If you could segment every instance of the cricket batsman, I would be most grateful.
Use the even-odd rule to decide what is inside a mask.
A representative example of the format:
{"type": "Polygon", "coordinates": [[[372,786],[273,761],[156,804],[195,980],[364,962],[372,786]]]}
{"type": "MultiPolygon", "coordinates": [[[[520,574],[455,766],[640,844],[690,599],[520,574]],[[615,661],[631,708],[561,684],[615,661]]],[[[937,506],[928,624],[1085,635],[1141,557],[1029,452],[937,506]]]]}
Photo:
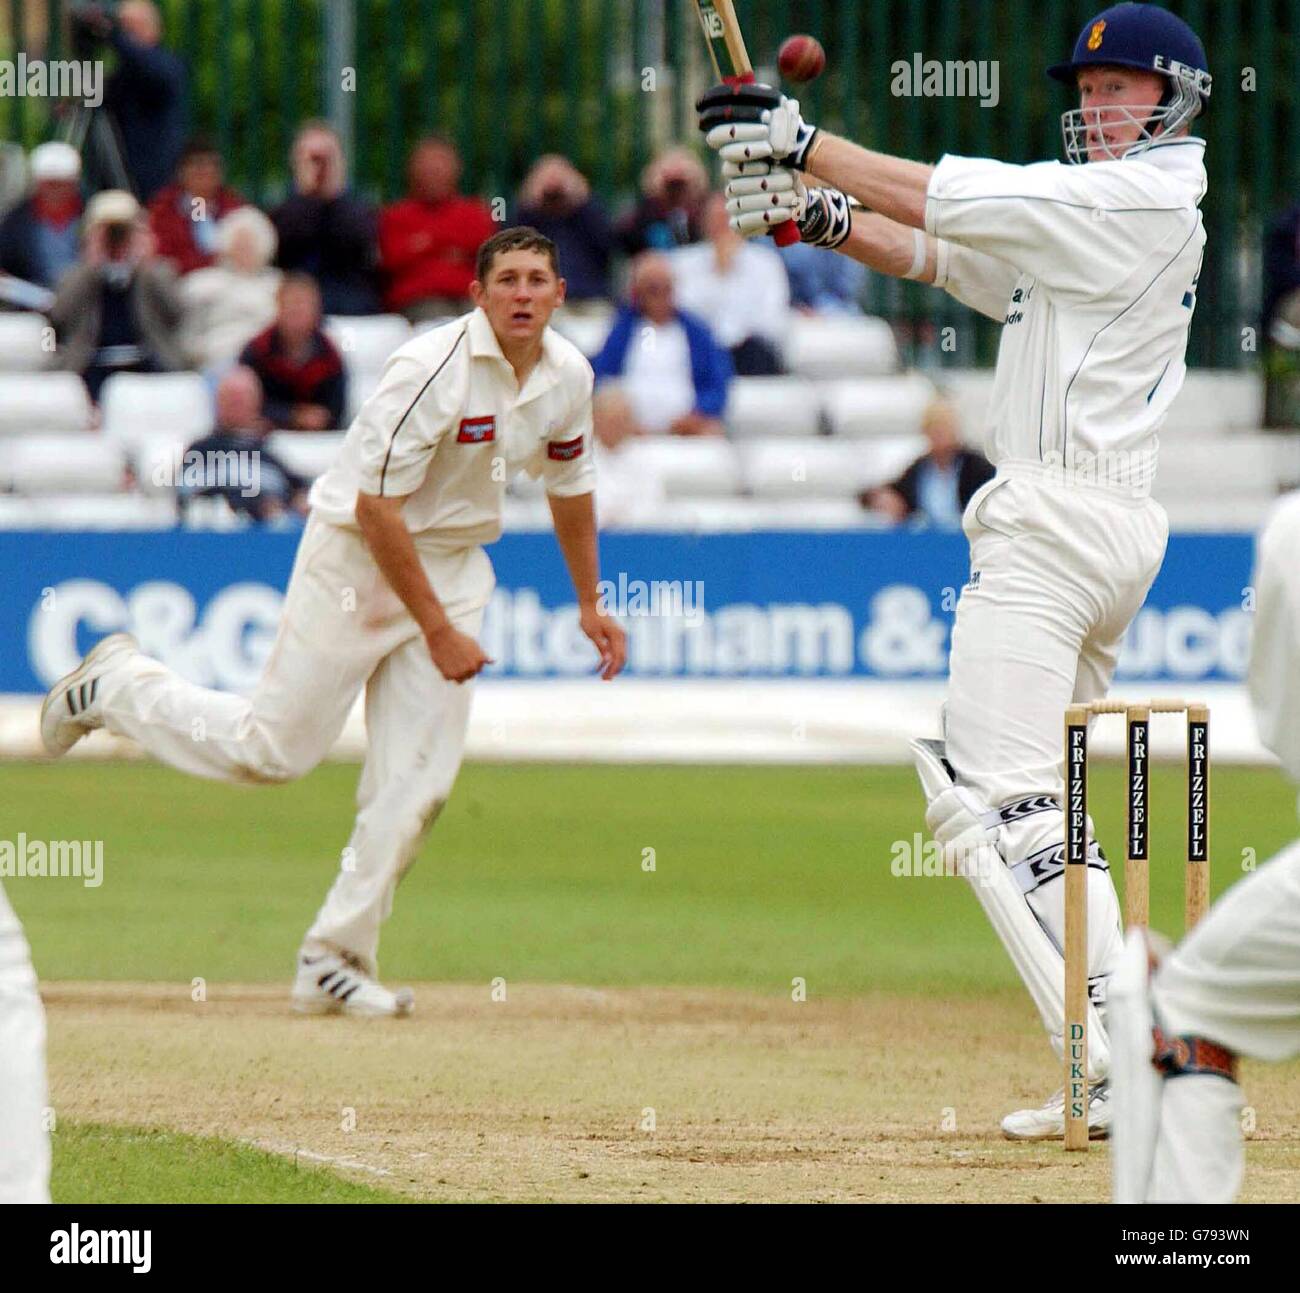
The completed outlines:
{"type": "Polygon", "coordinates": [[[390,357],[378,387],[356,417],[331,468],[315,483],[275,642],[251,699],[195,687],[141,652],[126,633],[109,636],[47,694],[40,721],[44,745],[57,756],[95,727],[132,738],[158,759],[185,772],[232,782],[279,783],[302,776],[318,764],[338,736],[356,697],[364,689],[368,750],[358,789],[356,822],[338,876],[302,943],[291,1001],[299,1012],[381,1017],[410,1013],[410,989],[393,992],[378,982],[377,943],[397,885],[449,795],[461,762],[473,680],[490,661],[476,639],[495,578],[484,546],[499,538],[505,485],[520,468],[544,480],[558,541],[577,595],[582,630],[597,648],[602,678],[617,676],[626,661],[626,635],[600,608],[592,451],[592,369],[578,349],[547,326],[566,293],[554,244],[534,230],[520,226],[494,234],[478,251],[473,312],[410,340],[390,357]]]}
{"type": "MultiPolygon", "coordinates": [[[[1160,568],[1167,543],[1167,516],[1150,497],[1159,431],[1184,380],[1186,344],[1206,238],[1199,207],[1206,190],[1205,143],[1188,132],[1210,97],[1211,79],[1201,41],[1182,20],[1152,4],[1119,4],[1098,14],[1080,33],[1071,60],[1048,71],[1077,92],[1078,104],[1061,118],[1068,161],[1020,165],[948,155],[933,166],[868,150],[804,121],[798,102],[763,84],[720,85],[700,98],[700,126],[721,156],[733,226],[751,236],[793,219],[804,241],[851,256],[878,271],[934,285],[1003,325],[985,449],[997,473],[970,501],[962,522],[971,546],[972,575],[960,598],[952,640],[944,741],[913,744],[933,834],[968,879],[1029,990],[1059,1057],[1063,1030],[1063,902],[1062,725],[1065,707],[1105,696],[1124,635],[1160,568]]],[[[1094,842],[1088,873],[1091,1135],[1104,1136],[1109,1122],[1105,996],[1122,947],[1118,903],[1105,858],[1094,842]]],[[[1065,1127],[1061,1092],[1040,1106],[1008,1114],[1001,1128],[1012,1139],[1061,1138],[1065,1127]]]]}
{"type": "MultiPolygon", "coordinates": [[[[1115,1202],[1233,1202],[1245,1169],[1241,1117],[1244,1101],[1237,1079],[1239,1055],[1277,1062],[1300,1054],[1300,843],[1300,838],[1230,890],[1149,976],[1157,955],[1145,930],[1132,929],[1111,985],[1111,1029],[1114,1118],[1112,1164],[1115,1202]]],[[[1300,783],[1300,547],[1300,494],[1291,494],[1275,510],[1258,539],[1255,577],[1256,609],[1248,688],[1261,736],[1292,778],[1300,783]]]]}

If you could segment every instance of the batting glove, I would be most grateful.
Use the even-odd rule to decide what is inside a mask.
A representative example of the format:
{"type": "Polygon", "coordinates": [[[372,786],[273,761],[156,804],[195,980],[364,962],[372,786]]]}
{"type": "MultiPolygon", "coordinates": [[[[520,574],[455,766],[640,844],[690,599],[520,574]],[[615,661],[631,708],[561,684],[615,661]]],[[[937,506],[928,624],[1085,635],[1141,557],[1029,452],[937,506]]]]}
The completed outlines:
{"type": "Polygon", "coordinates": [[[741,162],[770,160],[797,169],[803,169],[818,131],[801,118],[799,101],[787,97],[773,87],[752,83],[733,86],[724,84],[711,88],[696,103],[700,129],[705,135],[708,146],[718,152],[724,161],[741,162]]]}
{"type": "Polygon", "coordinates": [[[730,223],[742,236],[751,237],[768,232],[775,226],[793,219],[797,223],[802,240],[810,245],[831,249],[838,247],[848,238],[852,225],[851,202],[845,194],[833,188],[808,188],[798,175],[784,167],[772,166],[765,162],[725,162],[722,175],[728,180],[725,190],[730,223]]]}

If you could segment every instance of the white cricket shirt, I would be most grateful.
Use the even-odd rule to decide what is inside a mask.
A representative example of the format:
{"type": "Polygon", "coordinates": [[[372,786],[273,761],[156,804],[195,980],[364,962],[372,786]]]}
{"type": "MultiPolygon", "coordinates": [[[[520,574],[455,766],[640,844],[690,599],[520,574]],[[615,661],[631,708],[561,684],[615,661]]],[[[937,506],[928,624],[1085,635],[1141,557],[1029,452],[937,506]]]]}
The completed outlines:
{"type": "Polygon", "coordinates": [[[688,338],[684,326],[675,319],[659,326],[642,318],[636,325],[625,359],[620,385],[630,402],[638,427],[643,431],[655,433],[666,432],[677,419],[693,410],[696,398],[688,338]]]}
{"type": "Polygon", "coordinates": [[[1248,684],[1260,737],[1295,781],[1300,782],[1300,560],[1300,491],[1287,495],[1274,508],[1258,539],[1253,584],[1256,600],[1248,684]]]}
{"type": "Polygon", "coordinates": [[[936,284],[964,303],[1004,323],[986,430],[986,455],[998,468],[1052,469],[1068,480],[1109,485],[1125,493],[1147,494],[1154,474],[1159,430],[1185,378],[1185,350],[1206,238],[1199,206],[1207,188],[1203,140],[1183,136],[1116,161],[1071,166],[1052,161],[1023,166],[945,155],[931,176],[925,214],[926,230],[940,240],[936,284]]]}
{"type": "Polygon", "coordinates": [[[354,528],[357,493],[408,498],[402,513],[412,534],[430,533],[457,544],[487,544],[500,537],[502,503],[508,481],[519,469],[544,480],[548,494],[570,496],[594,491],[591,398],[594,373],[579,349],[548,327],[543,335],[543,354],[521,389],[485,314],[478,310],[414,338],[391,355],[375,393],[365,402],[347,433],[337,459],[311,489],[310,504],[323,520],[354,528]]]}

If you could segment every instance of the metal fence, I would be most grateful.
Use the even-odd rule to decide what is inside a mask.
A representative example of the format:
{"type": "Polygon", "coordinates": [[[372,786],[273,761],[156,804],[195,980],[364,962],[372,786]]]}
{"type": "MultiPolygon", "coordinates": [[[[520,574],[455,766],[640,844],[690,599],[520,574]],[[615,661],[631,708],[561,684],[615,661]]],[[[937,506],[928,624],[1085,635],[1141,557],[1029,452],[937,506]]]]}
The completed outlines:
{"type": "MultiPolygon", "coordinates": [[[[191,65],[193,126],[218,139],[234,183],[263,203],[284,192],[289,141],[298,121],[324,112],[351,118],[354,183],[379,200],[401,192],[405,153],[419,133],[435,129],[453,136],[464,155],[466,186],[488,197],[511,196],[531,161],[548,150],[574,157],[609,203],[617,205],[635,194],[641,169],[656,149],[676,140],[695,141],[690,101],[707,80],[706,60],[690,0],[161,0],[167,40],[191,65]]],[[[1080,27],[1106,0],[736,0],[756,64],[769,69],[784,34],[806,30],[822,38],[830,57],[829,71],[802,96],[812,118],[871,147],[928,160],[948,151],[1023,161],[1061,156],[1058,119],[1069,98],[1042,70],[1067,55],[1080,27]],[[999,102],[983,108],[975,97],[905,97],[892,91],[892,64],[914,57],[996,61],[999,102]]],[[[1300,200],[1300,0],[1183,0],[1170,4],[1202,33],[1216,78],[1212,110],[1198,127],[1209,139],[1210,192],[1204,207],[1210,238],[1190,347],[1194,363],[1230,366],[1253,360],[1246,329],[1257,325],[1259,244],[1263,225],[1275,212],[1300,200]]],[[[868,305],[895,320],[913,354],[956,365],[991,359],[997,330],[929,290],[872,276],[868,305]],[[956,327],[956,350],[942,349],[942,326],[956,327]]],[[[0,0],[9,20],[0,55],[67,56],[67,0],[0,0]]],[[[30,145],[54,131],[47,104],[0,97],[0,130],[30,145]]]]}

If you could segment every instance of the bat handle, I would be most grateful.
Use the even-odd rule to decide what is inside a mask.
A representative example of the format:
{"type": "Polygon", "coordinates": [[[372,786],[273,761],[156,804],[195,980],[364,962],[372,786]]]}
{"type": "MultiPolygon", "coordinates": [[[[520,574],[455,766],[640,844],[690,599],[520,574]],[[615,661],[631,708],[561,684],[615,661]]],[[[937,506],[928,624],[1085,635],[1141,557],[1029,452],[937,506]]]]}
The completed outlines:
{"type": "Polygon", "coordinates": [[[772,235],[776,244],[781,247],[788,246],[801,241],[801,235],[797,224],[793,219],[782,223],[774,230],[772,235]]]}

